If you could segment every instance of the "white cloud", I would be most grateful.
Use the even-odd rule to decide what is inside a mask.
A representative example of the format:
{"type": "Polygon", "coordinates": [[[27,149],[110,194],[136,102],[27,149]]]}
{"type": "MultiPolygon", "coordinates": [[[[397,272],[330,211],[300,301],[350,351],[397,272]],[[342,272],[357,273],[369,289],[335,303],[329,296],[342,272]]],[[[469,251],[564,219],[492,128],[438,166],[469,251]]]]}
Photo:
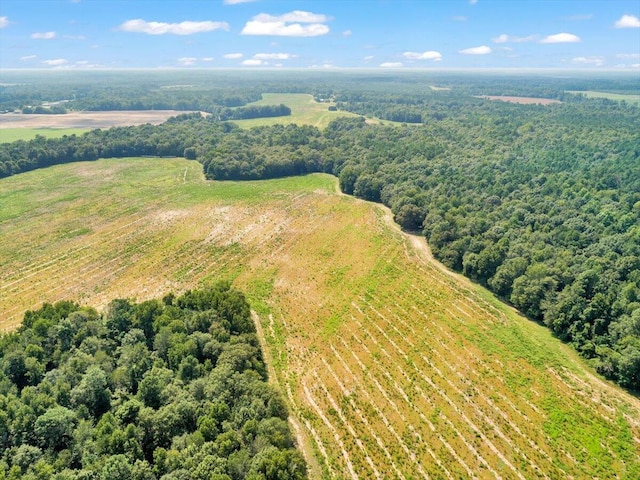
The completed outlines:
{"type": "Polygon", "coordinates": [[[542,39],[539,43],[545,44],[566,43],[576,43],[581,41],[579,37],[573,34],[569,33],[557,33],[559,34],[550,35],[542,39]]]}
{"type": "Polygon", "coordinates": [[[206,62],[210,62],[214,61],[214,58],[212,57],[204,57],[200,59],[201,61],[206,62]]]}
{"type": "Polygon", "coordinates": [[[415,52],[404,52],[403,55],[406,58],[412,60],[429,60],[438,61],[442,60],[442,54],[437,51],[426,51],[421,53],[415,52]]]}
{"type": "Polygon", "coordinates": [[[571,63],[581,65],[586,65],[601,66],[605,64],[604,57],[600,56],[591,56],[587,57],[576,57],[572,59],[571,63]]]}
{"type": "Polygon", "coordinates": [[[342,35],[346,37],[348,37],[352,35],[354,33],[350,30],[346,30],[342,32],[342,35]]]}
{"type": "Polygon", "coordinates": [[[616,54],[616,58],[629,59],[640,59],[640,53],[633,53],[629,54],[616,54]]]}
{"type": "Polygon", "coordinates": [[[320,36],[329,33],[329,27],[323,24],[331,19],[325,15],[296,10],[279,16],[274,16],[262,13],[254,17],[246,23],[241,33],[244,35],[269,35],[276,36],[309,37],[320,36]]]}
{"type": "Polygon", "coordinates": [[[264,18],[271,21],[298,22],[303,23],[323,23],[329,21],[331,18],[323,14],[317,14],[305,11],[296,10],[276,17],[266,14],[261,14],[253,18],[255,19],[264,18]]]}
{"type": "Polygon", "coordinates": [[[637,64],[631,64],[631,68],[640,69],[640,63],[635,63],[637,64]]]}
{"type": "Polygon", "coordinates": [[[248,3],[258,1],[256,0],[225,0],[222,2],[226,5],[232,5],[244,3],[248,3]]]}
{"type": "Polygon", "coordinates": [[[81,60],[83,61],[76,61],[75,64],[71,65],[63,65],[56,68],[69,68],[73,69],[77,68],[82,69],[87,69],[104,68],[104,65],[100,64],[93,64],[86,60],[81,60]]]}
{"type": "Polygon", "coordinates": [[[27,61],[36,59],[38,57],[35,55],[27,55],[29,56],[24,56],[19,59],[22,61],[27,61]]]}
{"type": "Polygon", "coordinates": [[[285,53],[258,53],[253,56],[254,59],[263,60],[286,60],[297,57],[293,54],[285,53]]]}
{"type": "Polygon", "coordinates": [[[82,35],[65,35],[61,38],[72,40],[79,40],[83,41],[86,40],[86,37],[82,35]]]}
{"type": "Polygon", "coordinates": [[[259,66],[264,64],[265,63],[261,60],[257,59],[247,59],[242,62],[242,65],[249,66],[259,66]]]}
{"type": "Polygon", "coordinates": [[[403,67],[403,63],[401,62],[384,62],[383,64],[382,62],[379,66],[383,68],[398,68],[403,67]]]}
{"type": "Polygon", "coordinates": [[[243,54],[241,53],[231,53],[223,55],[223,58],[228,59],[239,59],[243,57],[243,54]]]}
{"type": "Polygon", "coordinates": [[[196,64],[197,58],[193,57],[182,57],[177,60],[179,65],[184,66],[192,66],[196,64]]]}
{"type": "Polygon", "coordinates": [[[624,14],[620,19],[616,21],[614,26],[619,29],[622,28],[640,28],[640,19],[633,15],[628,15],[624,14]]]}
{"type": "Polygon", "coordinates": [[[594,15],[592,14],[577,14],[575,15],[560,17],[564,20],[569,21],[585,21],[590,20],[592,19],[594,15]]]}
{"type": "Polygon", "coordinates": [[[371,55],[367,56],[365,56],[364,59],[366,61],[370,61],[374,59],[375,57],[371,55]]]}
{"type": "Polygon", "coordinates": [[[478,0],[469,0],[469,4],[472,5],[473,5],[477,4],[478,0]]]}
{"type": "Polygon", "coordinates": [[[481,46],[464,49],[459,51],[459,53],[469,55],[484,55],[492,53],[492,49],[489,47],[485,45],[481,46]]]}
{"type": "Polygon", "coordinates": [[[521,43],[533,41],[537,38],[536,35],[530,35],[525,37],[521,37],[504,34],[499,35],[491,40],[495,43],[521,43]]]}
{"type": "Polygon", "coordinates": [[[34,39],[47,39],[45,40],[53,39],[56,37],[56,33],[52,31],[53,32],[38,32],[31,34],[31,38],[34,39]]]}
{"type": "Polygon", "coordinates": [[[452,20],[460,22],[465,22],[469,19],[465,16],[454,16],[453,15],[452,20]]]}
{"type": "Polygon", "coordinates": [[[150,22],[140,19],[133,19],[125,22],[119,26],[119,30],[129,32],[133,32],[144,33],[152,35],[172,34],[179,35],[189,35],[197,33],[212,31],[220,29],[229,30],[229,25],[225,22],[201,21],[196,22],[192,21],[185,21],[178,23],[150,22]]]}
{"type": "Polygon", "coordinates": [[[58,59],[45,60],[40,63],[42,63],[51,66],[60,66],[68,64],[68,60],[60,58],[58,59]]]}
{"type": "Polygon", "coordinates": [[[8,17],[6,16],[0,16],[0,29],[7,27],[9,24],[8,17]]]}

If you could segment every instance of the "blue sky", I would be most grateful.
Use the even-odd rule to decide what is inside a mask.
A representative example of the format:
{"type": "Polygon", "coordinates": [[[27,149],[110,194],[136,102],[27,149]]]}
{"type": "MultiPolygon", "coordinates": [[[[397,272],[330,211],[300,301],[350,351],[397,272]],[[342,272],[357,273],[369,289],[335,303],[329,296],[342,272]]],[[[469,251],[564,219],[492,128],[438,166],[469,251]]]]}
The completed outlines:
{"type": "Polygon", "coordinates": [[[97,68],[311,68],[440,69],[517,68],[630,70],[640,72],[640,0],[268,0],[0,0],[0,68],[92,69],[97,68]]]}

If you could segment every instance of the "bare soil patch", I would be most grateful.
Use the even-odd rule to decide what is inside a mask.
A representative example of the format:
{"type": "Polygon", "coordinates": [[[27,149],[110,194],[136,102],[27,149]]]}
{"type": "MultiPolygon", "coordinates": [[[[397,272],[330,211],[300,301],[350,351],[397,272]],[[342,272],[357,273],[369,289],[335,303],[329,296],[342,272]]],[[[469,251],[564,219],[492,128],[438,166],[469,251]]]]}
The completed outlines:
{"type": "Polygon", "coordinates": [[[561,101],[553,99],[539,98],[528,97],[506,96],[496,96],[487,95],[483,96],[478,96],[475,98],[482,98],[492,100],[497,100],[511,103],[524,104],[540,104],[544,105],[557,104],[563,103],[561,101]]]}
{"type": "Polygon", "coordinates": [[[94,112],[84,111],[57,115],[47,114],[20,114],[12,113],[0,115],[0,128],[106,128],[116,126],[128,126],[146,124],[159,124],[172,117],[186,112],[170,110],[143,110],[139,111],[106,111],[94,112]]]}

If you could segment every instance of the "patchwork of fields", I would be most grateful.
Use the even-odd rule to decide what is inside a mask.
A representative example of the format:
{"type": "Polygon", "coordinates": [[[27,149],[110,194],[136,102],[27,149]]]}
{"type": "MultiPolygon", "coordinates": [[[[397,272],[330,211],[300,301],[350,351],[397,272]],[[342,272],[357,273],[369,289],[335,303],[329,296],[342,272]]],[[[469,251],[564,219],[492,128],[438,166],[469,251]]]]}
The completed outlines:
{"type": "Polygon", "coordinates": [[[309,459],[313,478],[640,478],[640,401],[594,376],[568,347],[555,340],[546,329],[525,319],[462,278],[445,272],[412,243],[422,241],[399,232],[381,207],[335,193],[335,178],[319,175],[258,182],[205,182],[198,162],[144,158],[69,164],[0,180],[0,329],[14,329],[25,311],[47,301],[70,299],[101,307],[114,297],[152,298],[217,279],[230,279],[247,293],[259,319],[277,381],[288,398],[299,440],[309,459]]]}

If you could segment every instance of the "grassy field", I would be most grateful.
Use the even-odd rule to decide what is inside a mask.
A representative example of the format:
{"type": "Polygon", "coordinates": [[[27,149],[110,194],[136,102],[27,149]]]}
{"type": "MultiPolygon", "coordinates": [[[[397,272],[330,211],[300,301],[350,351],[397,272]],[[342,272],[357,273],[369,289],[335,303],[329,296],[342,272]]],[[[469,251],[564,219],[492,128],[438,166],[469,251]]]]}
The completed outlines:
{"type": "Polygon", "coordinates": [[[38,135],[48,138],[60,138],[66,135],[80,135],[90,130],[86,128],[2,128],[0,131],[0,143],[7,143],[19,140],[25,140],[25,141],[33,139],[38,135]]]}
{"type": "Polygon", "coordinates": [[[625,101],[632,104],[640,105],[640,95],[624,94],[617,94],[604,92],[592,91],[568,91],[568,93],[577,94],[582,94],[587,97],[594,98],[606,98],[611,100],[620,101],[625,101]]]}
{"type": "Polygon", "coordinates": [[[328,111],[329,106],[336,105],[333,103],[320,103],[315,101],[312,95],[306,94],[284,94],[262,93],[262,100],[247,105],[276,105],[283,104],[292,109],[291,116],[253,119],[236,121],[234,122],[245,128],[249,128],[257,126],[265,126],[279,124],[287,124],[294,123],[300,125],[312,125],[321,129],[325,127],[333,120],[340,117],[349,116],[359,116],[348,112],[340,111],[328,111]]]}
{"type": "Polygon", "coordinates": [[[73,299],[102,308],[113,297],[151,298],[186,289],[216,279],[230,279],[247,293],[258,316],[277,381],[287,396],[298,438],[311,461],[312,478],[523,478],[640,478],[640,401],[594,376],[568,347],[555,340],[546,329],[517,315],[481,289],[433,262],[422,240],[399,233],[384,208],[335,193],[336,179],[319,175],[260,182],[205,182],[199,163],[176,159],[144,159],[113,160],[57,166],[0,180],[0,325],[6,330],[16,327],[24,310],[61,299],[73,299]]]}

